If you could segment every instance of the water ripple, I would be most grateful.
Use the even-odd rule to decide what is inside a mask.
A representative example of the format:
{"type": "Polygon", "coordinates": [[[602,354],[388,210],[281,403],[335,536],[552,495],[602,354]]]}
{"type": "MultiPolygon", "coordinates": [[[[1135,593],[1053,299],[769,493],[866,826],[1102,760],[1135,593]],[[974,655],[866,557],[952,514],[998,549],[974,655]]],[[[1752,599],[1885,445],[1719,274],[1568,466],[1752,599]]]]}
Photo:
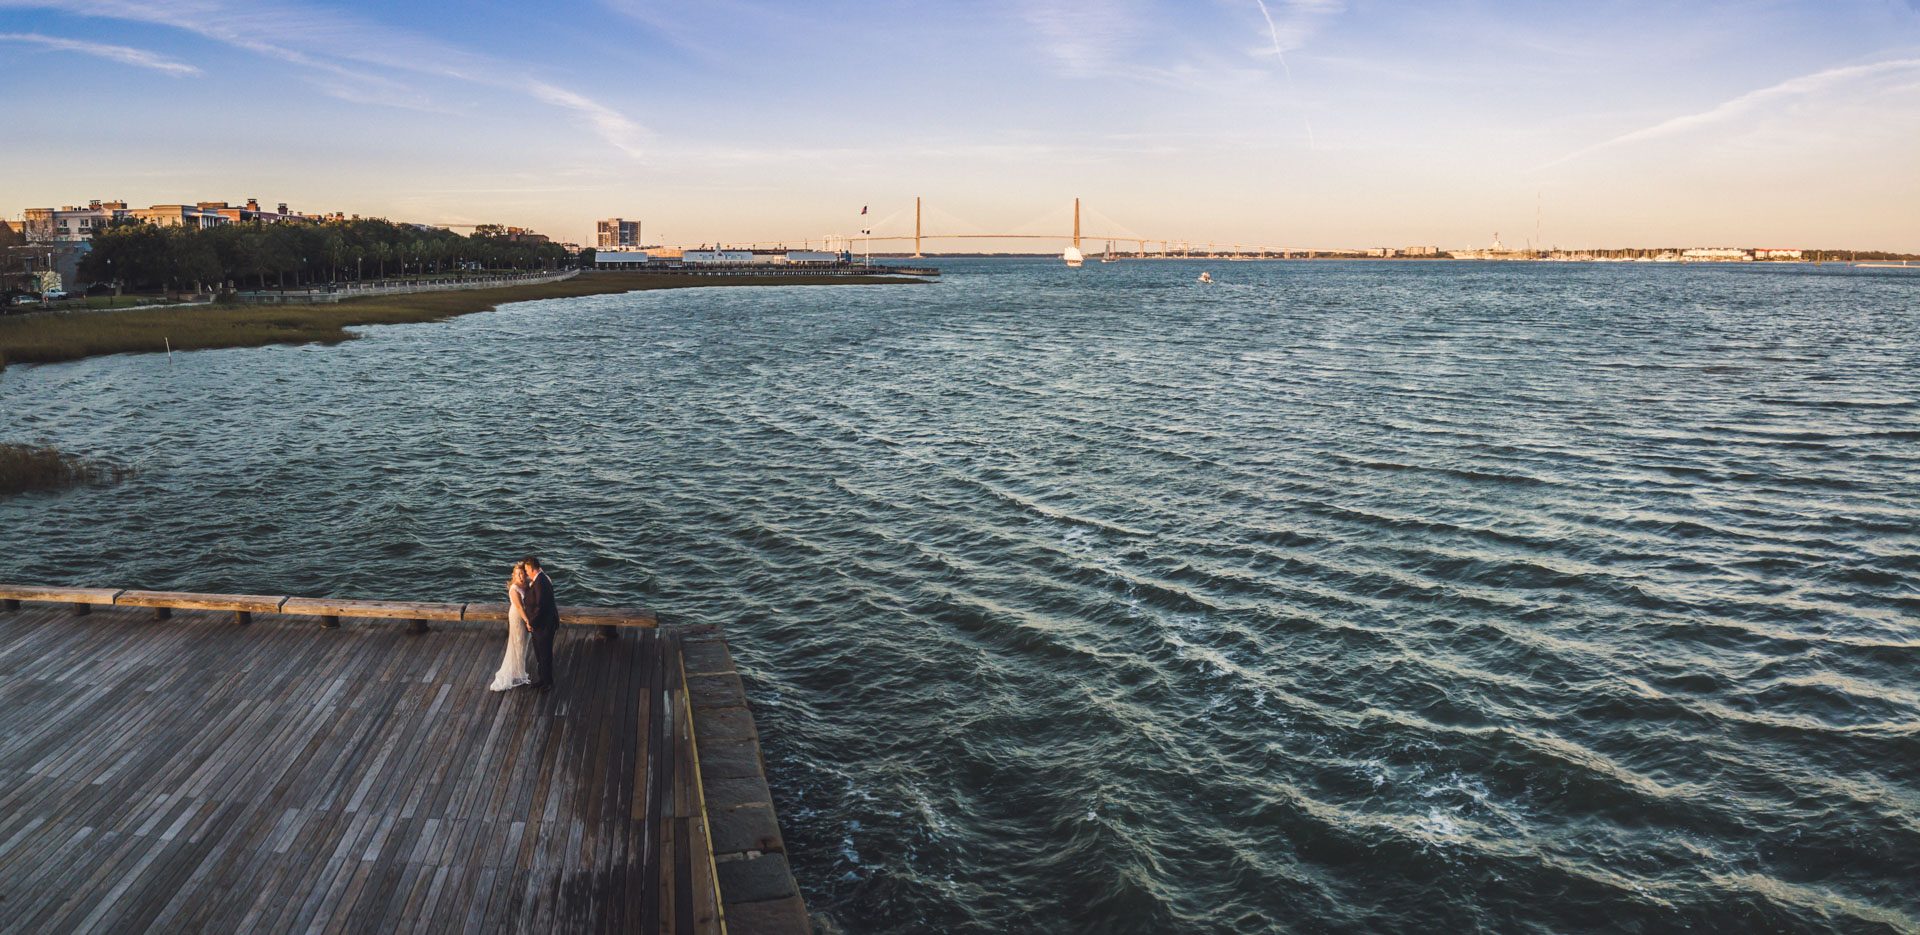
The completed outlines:
{"type": "Polygon", "coordinates": [[[441,323],[373,328],[346,345],[117,357],[0,372],[10,433],[137,464],[128,482],[0,500],[0,578],[189,589],[490,600],[507,561],[537,550],[571,602],[638,602],[727,625],[759,716],[789,845],[810,904],[848,932],[1920,931],[1920,447],[1920,279],[1811,270],[1459,264],[1119,264],[1069,273],[1053,264],[961,261],[936,287],[689,290],[526,303],[441,323]]]}

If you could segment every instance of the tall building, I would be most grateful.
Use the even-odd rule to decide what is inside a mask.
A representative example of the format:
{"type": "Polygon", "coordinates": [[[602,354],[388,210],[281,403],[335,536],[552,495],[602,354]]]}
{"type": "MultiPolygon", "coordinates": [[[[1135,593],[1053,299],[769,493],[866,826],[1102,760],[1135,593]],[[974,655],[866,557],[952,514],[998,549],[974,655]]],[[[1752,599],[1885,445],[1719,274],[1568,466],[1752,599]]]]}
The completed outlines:
{"type": "Polygon", "coordinates": [[[596,247],[601,248],[615,248],[636,247],[640,245],[640,231],[641,225],[639,221],[629,221],[618,218],[597,221],[596,238],[596,247]]]}

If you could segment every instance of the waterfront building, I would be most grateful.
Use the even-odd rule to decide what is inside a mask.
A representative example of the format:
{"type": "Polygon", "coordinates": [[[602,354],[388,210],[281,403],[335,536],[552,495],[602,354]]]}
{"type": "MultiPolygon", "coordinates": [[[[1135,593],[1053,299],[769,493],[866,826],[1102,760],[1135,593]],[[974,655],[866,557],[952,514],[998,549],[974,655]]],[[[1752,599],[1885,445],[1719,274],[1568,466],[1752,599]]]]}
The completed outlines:
{"type": "Polygon", "coordinates": [[[56,281],[67,284],[80,283],[79,266],[84,257],[91,249],[91,244],[83,240],[51,241],[0,248],[0,289],[15,288],[38,289],[35,283],[45,280],[50,273],[56,281]]]}
{"type": "Polygon", "coordinates": [[[1797,260],[1803,258],[1803,250],[1795,248],[1762,248],[1754,251],[1754,258],[1760,260],[1797,260]]]}
{"type": "Polygon", "coordinates": [[[233,221],[220,212],[195,205],[158,205],[142,209],[131,209],[120,212],[120,216],[144,221],[162,227],[182,227],[203,228],[219,226],[233,221]]]}
{"type": "Polygon", "coordinates": [[[597,221],[596,226],[596,246],[600,248],[626,248],[640,246],[641,222],[625,220],[617,217],[597,221]]]}
{"type": "Polygon", "coordinates": [[[249,198],[243,206],[232,206],[225,202],[204,201],[191,204],[156,205],[133,210],[125,200],[110,201],[91,200],[86,207],[30,208],[23,212],[24,234],[34,242],[71,243],[89,241],[94,231],[116,220],[140,220],[160,226],[180,226],[202,228],[245,222],[314,222],[345,218],[341,213],[313,216],[292,213],[286,203],[278,203],[277,210],[263,208],[256,199],[249,198]]]}
{"type": "Polygon", "coordinates": [[[851,262],[849,254],[824,251],[796,250],[772,250],[756,251],[734,250],[680,250],[672,248],[651,248],[645,251],[625,250],[596,250],[594,257],[595,268],[606,270],[631,270],[651,265],[673,266],[680,265],[741,265],[764,266],[799,265],[821,266],[851,262]]]}
{"type": "Polygon", "coordinates": [[[1754,258],[1747,250],[1732,248],[1691,248],[1683,251],[1682,258],[1689,260],[1729,261],[1748,261],[1754,258]]]}
{"type": "Polygon", "coordinates": [[[750,250],[731,250],[714,249],[710,250],[686,250],[683,255],[683,262],[689,264],[715,265],[720,264],[749,264],[755,262],[755,253],[750,250]]]}
{"type": "Polygon", "coordinates": [[[1411,256],[1436,256],[1441,252],[1437,246],[1414,246],[1405,248],[1401,251],[1404,255],[1411,256]]]}
{"type": "Polygon", "coordinates": [[[29,240],[38,242],[61,243],[83,242],[91,238],[93,230],[125,215],[127,203],[123,201],[111,202],[92,200],[86,207],[66,206],[58,208],[28,208],[23,213],[25,233],[29,240]]]}
{"type": "Polygon", "coordinates": [[[600,249],[595,251],[594,258],[595,268],[605,270],[629,270],[647,265],[655,259],[646,251],[608,250],[600,249]]]}

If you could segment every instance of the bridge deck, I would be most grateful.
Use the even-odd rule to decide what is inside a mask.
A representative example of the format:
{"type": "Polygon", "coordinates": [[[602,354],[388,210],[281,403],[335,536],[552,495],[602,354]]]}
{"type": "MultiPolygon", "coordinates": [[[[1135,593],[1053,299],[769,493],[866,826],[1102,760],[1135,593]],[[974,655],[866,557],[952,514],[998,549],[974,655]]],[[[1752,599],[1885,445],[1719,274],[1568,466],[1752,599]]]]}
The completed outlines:
{"type": "Polygon", "coordinates": [[[690,739],[678,637],[669,631],[632,630],[611,641],[591,631],[562,629],[555,643],[559,689],[548,695],[486,691],[505,644],[499,626],[441,625],[429,633],[349,618],[341,629],[321,629],[310,619],[262,613],[251,626],[235,626],[232,614],[181,610],[162,623],[151,612],[110,606],[78,618],[65,605],[31,605],[0,616],[0,932],[718,931],[718,905],[690,739]]]}

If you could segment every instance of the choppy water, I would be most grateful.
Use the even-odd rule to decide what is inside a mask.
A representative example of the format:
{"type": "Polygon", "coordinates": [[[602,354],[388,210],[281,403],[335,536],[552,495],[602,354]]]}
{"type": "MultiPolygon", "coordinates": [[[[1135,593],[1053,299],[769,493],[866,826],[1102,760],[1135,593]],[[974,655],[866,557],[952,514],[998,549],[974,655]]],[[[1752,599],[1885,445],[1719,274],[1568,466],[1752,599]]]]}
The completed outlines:
{"type": "Polygon", "coordinates": [[[760,716],[786,832],[809,903],[851,933],[942,931],[1257,932],[1920,931],[1920,277],[1807,270],[1472,264],[1114,264],[1070,272],[1052,263],[956,262],[935,287],[705,290],[527,303],[446,323],[376,328],[349,345],[109,358],[0,374],[7,432],[139,462],[127,483],[0,500],[0,578],[195,589],[481,599],[510,559],[531,548],[559,565],[566,602],[640,602],[727,624],[760,716]]]}

